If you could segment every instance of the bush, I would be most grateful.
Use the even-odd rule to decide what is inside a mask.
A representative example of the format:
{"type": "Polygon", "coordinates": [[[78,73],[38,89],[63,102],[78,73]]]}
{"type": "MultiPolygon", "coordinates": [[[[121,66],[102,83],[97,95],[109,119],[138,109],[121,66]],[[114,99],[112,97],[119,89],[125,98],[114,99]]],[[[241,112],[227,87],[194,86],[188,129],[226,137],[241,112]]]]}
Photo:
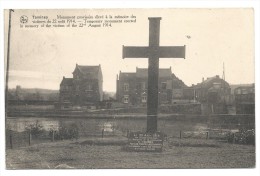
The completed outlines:
{"type": "Polygon", "coordinates": [[[253,129],[248,130],[246,129],[240,129],[239,132],[233,133],[232,132],[228,133],[226,137],[228,142],[233,143],[233,142],[239,144],[248,144],[255,145],[255,130],[253,129]]]}
{"type": "Polygon", "coordinates": [[[58,131],[56,131],[50,130],[49,135],[51,138],[52,136],[54,131],[54,139],[57,140],[74,139],[78,139],[79,137],[79,132],[78,127],[74,124],[68,127],[63,126],[58,129],[58,131]]]}
{"type": "Polygon", "coordinates": [[[25,128],[26,130],[26,131],[30,132],[32,136],[39,137],[42,133],[43,135],[44,129],[43,131],[43,126],[39,124],[38,119],[35,124],[31,124],[25,128]]]}

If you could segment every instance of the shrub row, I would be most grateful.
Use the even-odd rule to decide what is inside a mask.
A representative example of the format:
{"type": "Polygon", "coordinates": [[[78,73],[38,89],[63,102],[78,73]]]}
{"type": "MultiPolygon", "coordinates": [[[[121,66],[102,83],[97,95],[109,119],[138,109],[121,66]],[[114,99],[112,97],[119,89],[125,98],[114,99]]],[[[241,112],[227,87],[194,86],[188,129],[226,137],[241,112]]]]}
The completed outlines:
{"type": "Polygon", "coordinates": [[[249,129],[240,129],[239,132],[233,133],[234,132],[229,132],[226,137],[228,142],[231,143],[244,144],[248,144],[255,145],[255,130],[253,129],[247,130],[249,129]]]}

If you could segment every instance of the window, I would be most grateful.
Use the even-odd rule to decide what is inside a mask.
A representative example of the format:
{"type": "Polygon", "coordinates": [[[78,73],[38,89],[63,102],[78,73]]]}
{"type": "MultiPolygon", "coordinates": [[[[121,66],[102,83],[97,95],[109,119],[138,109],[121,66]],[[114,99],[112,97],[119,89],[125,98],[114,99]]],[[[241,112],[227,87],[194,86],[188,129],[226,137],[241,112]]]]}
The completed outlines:
{"type": "Polygon", "coordinates": [[[142,95],[142,103],[146,103],[147,101],[147,96],[146,95],[142,95]]]}
{"type": "Polygon", "coordinates": [[[74,78],[77,80],[79,80],[80,77],[78,73],[75,73],[74,78]]]}
{"type": "Polygon", "coordinates": [[[86,93],[86,97],[91,98],[89,97],[93,97],[93,93],[92,95],[89,91],[86,93]]]}
{"type": "Polygon", "coordinates": [[[128,83],[124,83],[124,91],[129,91],[129,84],[128,83]]]}
{"type": "Polygon", "coordinates": [[[166,90],[167,85],[166,82],[162,82],[161,85],[163,90],[166,90]]]}
{"type": "Polygon", "coordinates": [[[86,91],[92,91],[92,85],[87,85],[86,87],[86,91]]]}
{"type": "Polygon", "coordinates": [[[76,91],[79,91],[79,85],[76,85],[76,91]]]}
{"type": "Polygon", "coordinates": [[[145,90],[146,89],[146,85],[145,82],[141,82],[141,90],[145,90]]]}
{"type": "Polygon", "coordinates": [[[237,94],[241,94],[241,89],[237,89],[236,92],[237,94]]]}
{"type": "Polygon", "coordinates": [[[129,103],[129,95],[124,95],[123,102],[125,103],[129,103]]]}
{"type": "Polygon", "coordinates": [[[242,89],[242,94],[248,94],[248,93],[247,89],[242,89]]]}

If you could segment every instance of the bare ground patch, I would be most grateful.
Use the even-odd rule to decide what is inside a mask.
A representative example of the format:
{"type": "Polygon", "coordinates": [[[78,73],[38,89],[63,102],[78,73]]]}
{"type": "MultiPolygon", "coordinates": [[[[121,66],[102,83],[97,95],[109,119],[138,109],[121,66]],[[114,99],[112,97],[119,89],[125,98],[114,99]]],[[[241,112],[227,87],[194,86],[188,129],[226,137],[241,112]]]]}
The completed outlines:
{"type": "Polygon", "coordinates": [[[255,167],[255,146],[251,145],[245,145],[231,144],[220,142],[214,140],[196,139],[171,139],[164,144],[164,151],[160,153],[132,152],[127,152],[122,150],[122,145],[125,143],[126,139],[120,138],[121,139],[109,137],[111,138],[101,138],[83,139],[76,141],[63,141],[51,143],[45,143],[17,149],[6,149],[6,165],[7,169],[53,169],[57,168],[78,169],[109,168],[173,168],[171,169],[181,168],[251,168],[255,167]]]}

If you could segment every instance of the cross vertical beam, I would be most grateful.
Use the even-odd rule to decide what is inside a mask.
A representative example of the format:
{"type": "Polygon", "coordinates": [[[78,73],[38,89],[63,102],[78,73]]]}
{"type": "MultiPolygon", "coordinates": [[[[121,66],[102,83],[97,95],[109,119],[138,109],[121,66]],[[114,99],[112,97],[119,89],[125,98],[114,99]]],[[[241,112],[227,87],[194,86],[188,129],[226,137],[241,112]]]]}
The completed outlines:
{"type": "Polygon", "coordinates": [[[149,20],[149,47],[152,48],[151,54],[149,58],[148,65],[148,84],[147,105],[147,132],[149,133],[153,133],[157,131],[157,125],[158,105],[158,87],[159,67],[159,57],[158,53],[160,37],[160,22],[161,18],[148,18],[149,20]]]}

